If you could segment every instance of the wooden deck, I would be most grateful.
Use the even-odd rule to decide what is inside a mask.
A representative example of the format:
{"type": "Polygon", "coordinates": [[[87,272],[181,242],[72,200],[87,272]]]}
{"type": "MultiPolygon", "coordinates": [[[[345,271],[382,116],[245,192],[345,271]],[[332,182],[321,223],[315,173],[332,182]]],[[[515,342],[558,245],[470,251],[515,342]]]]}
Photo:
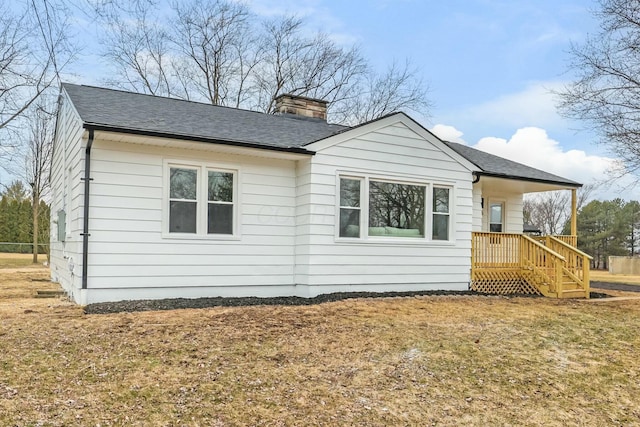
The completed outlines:
{"type": "Polygon", "coordinates": [[[589,298],[589,262],[591,257],[575,247],[577,240],[576,236],[548,236],[532,238],[521,234],[474,232],[472,236],[472,256],[471,289],[481,292],[499,294],[535,294],[558,298],[589,298]]]}

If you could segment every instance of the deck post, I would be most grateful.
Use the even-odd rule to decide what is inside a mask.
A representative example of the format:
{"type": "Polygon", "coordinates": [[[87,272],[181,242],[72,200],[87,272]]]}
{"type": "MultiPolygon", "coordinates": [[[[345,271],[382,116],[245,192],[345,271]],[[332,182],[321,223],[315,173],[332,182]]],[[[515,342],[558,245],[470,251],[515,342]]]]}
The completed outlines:
{"type": "Polygon", "coordinates": [[[571,191],[571,235],[573,236],[577,236],[577,189],[573,188],[571,191]]]}

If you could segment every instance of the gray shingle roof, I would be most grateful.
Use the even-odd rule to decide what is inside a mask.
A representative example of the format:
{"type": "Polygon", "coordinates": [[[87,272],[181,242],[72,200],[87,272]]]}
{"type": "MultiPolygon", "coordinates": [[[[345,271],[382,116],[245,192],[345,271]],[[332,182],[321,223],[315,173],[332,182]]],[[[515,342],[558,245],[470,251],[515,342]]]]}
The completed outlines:
{"type": "MultiPolygon", "coordinates": [[[[119,131],[165,136],[261,147],[270,149],[306,152],[303,146],[350,129],[344,126],[327,123],[323,120],[297,117],[292,115],[275,115],[170,98],[153,96],[97,87],[63,83],[62,87],[68,94],[85,125],[89,127],[111,129],[119,131]]],[[[552,183],[578,187],[579,183],[460,144],[444,141],[449,147],[481,169],[485,175],[552,183]]]]}
{"type": "Polygon", "coordinates": [[[559,176],[494,155],[484,152],[462,144],[444,141],[449,147],[483,170],[481,174],[499,177],[549,183],[560,184],[579,188],[582,184],[576,182],[559,176]]]}
{"type": "Polygon", "coordinates": [[[85,125],[127,130],[153,134],[164,134],[168,136],[196,138],[213,141],[254,145],[277,149],[301,149],[303,145],[320,140],[349,128],[339,125],[329,124],[322,120],[316,119],[295,117],[291,115],[274,115],[170,98],[139,94],[117,90],[63,83],[62,87],[67,92],[85,125]]]}

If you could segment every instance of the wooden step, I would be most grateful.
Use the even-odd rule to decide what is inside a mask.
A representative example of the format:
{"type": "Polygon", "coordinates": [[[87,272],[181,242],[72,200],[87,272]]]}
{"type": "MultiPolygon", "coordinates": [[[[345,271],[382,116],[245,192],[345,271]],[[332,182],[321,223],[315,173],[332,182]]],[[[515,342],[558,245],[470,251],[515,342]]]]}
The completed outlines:
{"type": "Polygon", "coordinates": [[[577,283],[578,282],[572,281],[570,282],[563,282],[562,286],[564,290],[571,290],[578,289],[582,289],[582,286],[577,283]]]}
{"type": "Polygon", "coordinates": [[[586,290],[579,288],[581,289],[564,289],[559,297],[560,298],[586,298],[585,291],[586,290]]]}
{"type": "Polygon", "coordinates": [[[60,290],[36,290],[36,293],[35,298],[54,298],[62,296],[65,294],[64,291],[60,290]]]}

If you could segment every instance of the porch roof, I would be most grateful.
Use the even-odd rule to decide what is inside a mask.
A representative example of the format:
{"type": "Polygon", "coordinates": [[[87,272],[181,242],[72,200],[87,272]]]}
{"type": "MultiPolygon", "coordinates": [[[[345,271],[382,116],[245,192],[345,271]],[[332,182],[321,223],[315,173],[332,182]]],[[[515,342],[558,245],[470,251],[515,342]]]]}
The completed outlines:
{"type": "Polygon", "coordinates": [[[449,147],[482,170],[477,175],[500,178],[556,185],[564,187],[577,188],[582,186],[582,184],[529,166],[478,150],[465,145],[448,141],[444,141],[449,147]]]}

